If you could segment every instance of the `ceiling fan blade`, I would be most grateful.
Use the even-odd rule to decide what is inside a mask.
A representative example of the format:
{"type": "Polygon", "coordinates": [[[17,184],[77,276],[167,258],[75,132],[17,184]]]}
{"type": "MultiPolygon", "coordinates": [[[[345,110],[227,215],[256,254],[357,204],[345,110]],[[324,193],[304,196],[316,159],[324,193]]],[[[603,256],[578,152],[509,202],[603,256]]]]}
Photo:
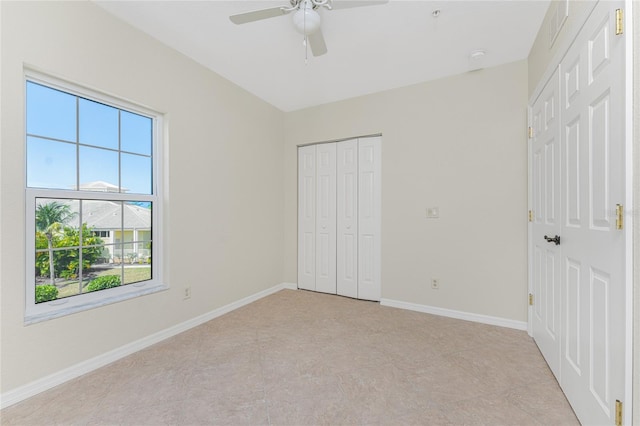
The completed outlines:
{"type": "Polygon", "coordinates": [[[313,55],[317,57],[323,55],[327,53],[327,47],[322,33],[319,28],[316,32],[308,36],[308,40],[313,55]]]}
{"type": "Polygon", "coordinates": [[[335,10],[336,9],[342,9],[358,7],[380,5],[388,3],[389,0],[334,0],[331,4],[331,8],[335,10]]]}
{"type": "Polygon", "coordinates": [[[276,7],[272,8],[264,9],[242,13],[230,16],[231,21],[236,24],[242,24],[255,21],[266,19],[283,15],[287,14],[289,11],[284,7],[276,7]]]}

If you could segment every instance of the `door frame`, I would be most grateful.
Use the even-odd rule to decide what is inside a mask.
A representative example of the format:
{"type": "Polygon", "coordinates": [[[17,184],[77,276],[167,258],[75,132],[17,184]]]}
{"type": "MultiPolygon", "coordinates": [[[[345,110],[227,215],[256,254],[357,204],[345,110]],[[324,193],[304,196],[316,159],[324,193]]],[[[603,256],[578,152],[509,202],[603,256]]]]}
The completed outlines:
{"type": "MultiPolygon", "coordinates": [[[[635,173],[640,173],[640,166],[634,163],[634,122],[633,109],[635,92],[634,81],[633,67],[634,63],[634,34],[633,17],[634,13],[633,0],[624,0],[625,56],[625,86],[626,90],[625,105],[625,138],[624,142],[625,160],[624,230],[625,244],[625,371],[623,424],[630,424],[640,418],[640,412],[636,412],[636,418],[633,417],[634,395],[633,383],[640,381],[636,378],[640,373],[633,370],[634,358],[633,342],[634,332],[634,268],[640,268],[640,260],[634,256],[634,243],[639,237],[635,236],[635,217],[634,192],[640,189],[640,182],[636,183],[635,173]]],[[[590,7],[585,9],[581,15],[576,17],[576,24],[567,30],[567,34],[529,98],[527,108],[527,122],[530,127],[532,123],[532,107],[566,54],[595,7],[595,3],[590,7]]],[[[533,259],[532,222],[527,221],[528,240],[527,244],[528,282],[528,294],[533,292],[533,259]]],[[[527,133],[528,209],[532,208],[532,147],[527,133]]],[[[533,337],[532,321],[533,310],[531,305],[527,304],[528,310],[527,333],[533,337]]],[[[640,393],[640,388],[634,390],[640,393]]]]}

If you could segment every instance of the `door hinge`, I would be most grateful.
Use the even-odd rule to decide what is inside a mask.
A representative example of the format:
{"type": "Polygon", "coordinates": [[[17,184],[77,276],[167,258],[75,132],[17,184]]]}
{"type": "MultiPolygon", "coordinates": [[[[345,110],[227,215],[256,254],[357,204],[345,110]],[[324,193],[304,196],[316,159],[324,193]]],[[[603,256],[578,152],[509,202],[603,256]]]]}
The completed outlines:
{"type": "Polygon", "coordinates": [[[623,205],[619,204],[616,204],[616,229],[621,230],[624,228],[624,210],[623,205]]]}
{"type": "Polygon", "coordinates": [[[529,139],[533,138],[533,129],[530,125],[528,128],[528,135],[529,139]]]}
{"type": "Polygon", "coordinates": [[[616,400],[615,407],[615,425],[618,426],[622,426],[623,410],[623,404],[620,400],[616,400]]]}
{"type": "Polygon", "coordinates": [[[533,212],[534,211],[530,210],[528,212],[528,218],[529,222],[533,222],[534,216],[533,212]]]}
{"type": "Polygon", "coordinates": [[[534,302],[534,297],[532,293],[529,293],[528,297],[528,301],[530,306],[533,306],[534,302]]]}
{"type": "Polygon", "coordinates": [[[624,32],[624,14],[623,9],[616,9],[616,35],[622,35],[624,32]]]}

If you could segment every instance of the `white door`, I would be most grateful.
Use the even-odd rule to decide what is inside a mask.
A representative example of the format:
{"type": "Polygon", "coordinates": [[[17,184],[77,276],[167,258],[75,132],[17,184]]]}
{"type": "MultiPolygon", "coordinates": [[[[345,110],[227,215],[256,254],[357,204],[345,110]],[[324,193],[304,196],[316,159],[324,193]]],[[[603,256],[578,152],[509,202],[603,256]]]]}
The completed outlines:
{"type": "Polygon", "coordinates": [[[625,232],[616,228],[616,204],[624,204],[625,184],[624,36],[615,34],[616,9],[624,6],[623,2],[601,1],[597,5],[561,64],[561,118],[563,169],[563,227],[561,236],[563,287],[563,337],[561,345],[561,385],[580,421],[586,425],[615,424],[615,399],[623,400],[625,395],[625,232]]]}
{"type": "Polygon", "coordinates": [[[298,148],[298,287],[302,289],[311,290],[315,290],[316,286],[316,270],[315,266],[316,256],[316,243],[315,239],[316,225],[316,146],[315,145],[298,148]]]}
{"type": "Polygon", "coordinates": [[[317,202],[316,209],[316,274],[315,287],[316,291],[335,294],[336,290],[336,142],[316,145],[316,197],[317,202]]]}
{"type": "Polygon", "coordinates": [[[358,170],[358,140],[354,139],[337,143],[337,294],[354,298],[358,298],[358,170]]]}
{"type": "Polygon", "coordinates": [[[380,266],[381,254],[381,137],[375,137],[358,139],[358,161],[359,165],[358,176],[358,298],[363,299],[379,301],[381,296],[381,270],[380,266]]]}
{"type": "Polygon", "coordinates": [[[560,301],[561,279],[561,246],[549,240],[561,235],[561,168],[559,112],[560,82],[557,68],[532,107],[531,123],[533,132],[531,144],[532,190],[532,292],[534,299],[532,318],[532,332],[535,340],[556,378],[560,379],[560,334],[561,328],[560,301]]]}
{"type": "Polygon", "coordinates": [[[356,298],[379,301],[381,296],[381,137],[370,137],[339,142],[299,147],[298,153],[298,288],[303,289],[342,295],[356,298]]]}

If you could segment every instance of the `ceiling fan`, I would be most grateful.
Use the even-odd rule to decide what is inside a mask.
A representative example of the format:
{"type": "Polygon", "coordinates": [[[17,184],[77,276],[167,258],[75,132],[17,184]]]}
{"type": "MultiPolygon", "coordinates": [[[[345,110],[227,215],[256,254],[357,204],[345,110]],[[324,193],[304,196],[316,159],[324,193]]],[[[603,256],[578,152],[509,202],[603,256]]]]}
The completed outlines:
{"type": "Polygon", "coordinates": [[[310,46],[313,56],[320,56],[327,53],[327,47],[320,27],[321,19],[317,11],[318,9],[323,8],[329,10],[385,4],[389,0],[290,0],[290,6],[283,6],[264,9],[237,14],[230,16],[230,20],[234,23],[238,25],[288,14],[293,12],[293,24],[297,31],[304,35],[305,46],[310,46]]]}

